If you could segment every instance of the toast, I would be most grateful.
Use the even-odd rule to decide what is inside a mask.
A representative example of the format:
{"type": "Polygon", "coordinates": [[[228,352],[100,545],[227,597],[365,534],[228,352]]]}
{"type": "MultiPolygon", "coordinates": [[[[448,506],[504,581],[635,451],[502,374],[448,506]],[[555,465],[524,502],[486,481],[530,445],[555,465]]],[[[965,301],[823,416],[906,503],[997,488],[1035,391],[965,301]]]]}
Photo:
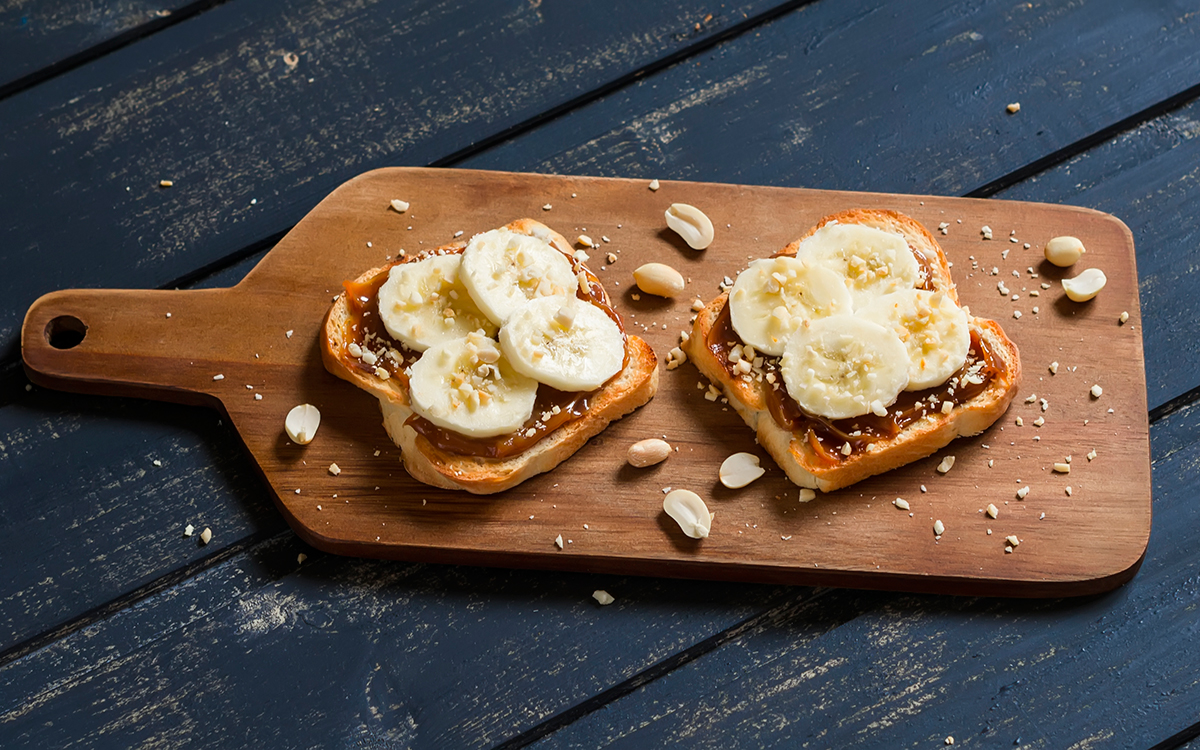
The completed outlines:
{"type": "MultiPolygon", "coordinates": [[[[895,421],[894,434],[880,432],[852,446],[847,439],[848,455],[828,436],[854,434],[853,428],[871,417],[832,420],[806,413],[785,395],[779,396],[779,381],[734,374],[723,355],[725,343],[738,337],[729,324],[728,292],[724,292],[699,312],[685,347],[688,357],[703,375],[718,386],[764,447],[796,485],[830,492],[933,454],[957,437],[978,434],[995,422],[1005,411],[1018,390],[1022,367],[1018,350],[996,322],[967,315],[971,344],[967,364],[953,377],[983,381],[971,388],[963,387],[948,411],[926,407],[920,400],[927,392],[899,396],[916,407],[906,413],[897,400],[895,421]],[[783,413],[797,415],[785,423],[783,413]]],[[[778,255],[795,255],[801,242],[828,223],[862,224],[902,235],[924,269],[923,288],[943,293],[958,302],[946,256],[930,233],[915,220],[893,211],[853,210],[826,217],[801,238],[785,247],[778,255]]],[[[772,371],[779,358],[767,358],[766,371],[772,371]]]]}
{"type": "MultiPolygon", "coordinates": [[[[321,349],[323,363],[328,371],[378,398],[386,431],[401,451],[403,466],[413,478],[436,487],[464,490],[478,495],[504,491],[535,475],[555,468],[611,423],[648,402],[658,389],[657,357],[647,343],[634,335],[624,335],[625,357],[622,368],[595,391],[584,394],[554,394],[572,403],[571,417],[537,435],[530,444],[504,455],[488,455],[494,442],[476,443],[469,437],[443,433],[444,441],[433,440],[413,426],[416,416],[410,399],[408,370],[421,356],[378,328],[369,332],[358,301],[365,301],[378,290],[394,266],[435,256],[464,252],[468,242],[459,241],[367,271],[345,285],[346,291],[336,298],[326,318],[321,349]],[[368,363],[360,353],[365,347],[371,351],[368,363]]],[[[530,219],[519,219],[502,228],[542,239],[569,258],[574,269],[587,277],[591,294],[590,301],[615,316],[598,278],[572,257],[568,240],[544,225],[530,219]]]]}

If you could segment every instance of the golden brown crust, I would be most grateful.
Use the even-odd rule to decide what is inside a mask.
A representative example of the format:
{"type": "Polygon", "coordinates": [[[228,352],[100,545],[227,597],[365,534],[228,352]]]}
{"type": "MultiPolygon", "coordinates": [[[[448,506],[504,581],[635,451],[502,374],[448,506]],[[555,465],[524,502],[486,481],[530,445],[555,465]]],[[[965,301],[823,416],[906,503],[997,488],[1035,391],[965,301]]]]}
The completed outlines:
{"type": "MultiPolygon", "coordinates": [[[[766,406],[765,385],[733,378],[705,343],[729,296],[722,293],[699,313],[685,348],[690,361],[710,380],[720,386],[731,404],[756,435],[758,440],[795,484],[830,492],[933,454],[957,437],[979,434],[1002,416],[1019,388],[1021,365],[1017,348],[995,321],[968,316],[971,328],[983,338],[1000,363],[1000,372],[982,393],[955,408],[948,414],[931,414],[910,425],[892,439],[875,443],[870,450],[857,452],[831,466],[814,453],[807,440],[778,424],[766,406]]],[[[901,232],[912,242],[919,241],[933,263],[935,288],[953,292],[944,252],[918,222],[895,212],[857,210],[839,213],[821,220],[817,228],[835,220],[845,223],[860,223],[901,232]]],[[[793,254],[801,239],[785,247],[784,254],[793,254]]]]}
{"type": "MultiPolygon", "coordinates": [[[[407,378],[402,371],[383,381],[345,363],[343,352],[353,340],[349,326],[351,317],[347,296],[344,291],[335,301],[327,315],[321,345],[322,361],[328,371],[370,393],[380,400],[385,427],[396,444],[401,447],[404,466],[413,477],[427,484],[450,489],[461,489],[478,494],[489,494],[507,489],[537,474],[550,470],[579,450],[587,440],[604,430],[608,424],[648,402],[656,392],[658,383],[657,357],[645,342],[633,335],[627,338],[628,361],[625,368],[601,388],[592,399],[589,409],[582,417],[562,426],[519,455],[504,459],[492,459],[458,455],[436,448],[404,423],[411,414],[407,389],[407,378]]],[[[512,231],[542,238],[569,256],[570,243],[560,234],[533,219],[519,219],[503,227],[512,231]]],[[[407,257],[401,262],[414,262],[433,254],[461,251],[467,243],[461,241],[445,245],[420,255],[407,257]]],[[[356,279],[356,283],[369,283],[388,271],[391,265],[370,269],[356,279]]]]}

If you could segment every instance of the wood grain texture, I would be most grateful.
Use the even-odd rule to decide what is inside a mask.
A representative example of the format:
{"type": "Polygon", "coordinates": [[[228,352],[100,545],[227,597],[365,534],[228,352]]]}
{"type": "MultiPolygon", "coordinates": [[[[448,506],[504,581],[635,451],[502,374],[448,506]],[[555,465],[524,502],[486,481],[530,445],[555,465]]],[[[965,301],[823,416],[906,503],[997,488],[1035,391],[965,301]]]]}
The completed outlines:
{"type": "MultiPolygon", "coordinates": [[[[690,746],[699,742],[712,747],[940,747],[947,736],[955,737],[955,747],[1149,748],[1194,724],[1200,709],[1200,651],[1195,638],[1194,604],[1200,573],[1200,554],[1192,540],[1200,515],[1194,489],[1200,478],[1200,408],[1193,406],[1153,425],[1156,526],[1142,571],[1121,589],[1092,599],[1025,602],[880,595],[867,613],[810,642],[791,643],[792,627],[803,627],[804,619],[762,627],[554,734],[534,747],[595,748],[690,746]]],[[[822,605],[837,609],[859,599],[853,591],[828,591],[821,598],[822,605]]]]}
{"type": "Polygon", "coordinates": [[[26,366],[38,384],[90,392],[221,403],[267,478],[284,515],[302,537],[319,548],[344,554],[426,561],[747,580],[1035,596],[1085,594],[1117,586],[1135,572],[1150,529],[1148,443],[1139,335],[1117,327],[1119,309],[1138,310],[1133,249],[1125,225],[1097,212],[1033,204],[674,183],[653,194],[642,181],[396,168],[363,174],[328,197],[235,288],[185,292],[67,291],[45,296],[30,309],[22,336],[26,366]],[[769,256],[827,214],[856,207],[897,208],[934,227],[943,219],[956,227],[944,240],[963,302],[979,316],[998,318],[1021,349],[1028,374],[1022,393],[1040,393],[1052,410],[1026,402],[1009,410],[1029,423],[1020,429],[1005,417],[980,438],[955,443],[942,453],[959,456],[954,472],[941,478],[931,458],[801,506],[782,474],[742,492],[727,492],[715,482],[716,466],[733,451],[753,449],[753,436],[730,411],[704,401],[693,369],[667,373],[655,401],[592,441],[566,466],[492,499],[434,490],[408,479],[379,423],[374,400],[326,373],[317,351],[324,314],[340,283],[405,248],[436,247],[459,231],[476,232],[533,214],[563,232],[611,235],[621,260],[606,269],[610,292],[629,327],[664,353],[687,324],[689,295],[714,296],[721,277],[736,275],[748,255],[769,256]],[[1008,232],[1039,243],[1060,232],[1088,238],[1090,260],[1108,270],[1106,294],[1086,305],[1071,304],[1053,284],[1062,271],[1037,261],[1039,251],[1008,241],[1008,232]],[[698,488],[723,520],[725,528],[700,544],[683,540],[660,510],[662,485],[698,488]],[[690,251],[663,226],[660,212],[673,201],[704,206],[722,232],[706,253],[690,251]],[[668,261],[692,280],[688,297],[671,302],[633,299],[628,271],[650,260],[668,261]],[[650,473],[634,472],[624,465],[625,445],[661,433],[681,449],[677,458],[650,473]],[[322,410],[322,438],[302,449],[285,440],[282,418],[297,403],[312,403],[322,410]],[[56,350],[42,336],[50,320],[74,314],[89,327],[82,345],[56,350]],[[1026,318],[1014,320],[1012,302],[996,293],[997,278],[1022,292],[1026,318]],[[1071,453],[1080,458],[1071,477],[1050,474],[1050,466],[1071,453]],[[1108,456],[1103,473],[1090,471],[1083,454],[1094,448],[1108,456]],[[1120,355],[1102,367],[1089,356],[1101,341],[1120,355]],[[895,495],[907,496],[915,511],[908,519],[889,504],[895,495]],[[403,217],[387,208],[395,195],[414,201],[403,217]],[[1020,554],[1005,554],[1003,538],[1013,533],[1022,539],[1020,554]],[[994,524],[980,514],[990,501],[1005,509],[994,524]],[[936,517],[950,529],[936,544],[931,528],[936,517]],[[1109,386],[1103,400],[1087,394],[1093,382],[1109,386]],[[997,240],[980,239],[976,226],[993,226],[997,240]],[[1042,369],[1053,359],[1063,362],[1057,377],[1042,369]],[[1027,483],[1035,490],[1020,503],[1014,492],[1027,483]],[[552,543],[560,532],[569,542],[561,552],[552,543]],[[326,470],[335,461],[343,471],[336,478],[326,470]]]}
{"type": "MultiPolygon", "coordinates": [[[[269,542],[166,590],[151,600],[0,668],[0,716],[7,748],[146,746],[153,747],[491,747],[727,628],[760,609],[779,605],[777,590],[753,586],[396,564],[316,555],[300,565],[296,555],[306,548],[287,537],[269,542]],[[618,601],[602,608],[590,597],[595,588],[608,588],[618,601]]],[[[816,612],[800,638],[812,638],[844,619],[845,612],[816,612]]]]}
{"type": "Polygon", "coordinates": [[[98,50],[137,33],[140,28],[153,27],[178,10],[194,3],[184,0],[117,0],[113,2],[101,2],[97,0],[7,0],[0,4],[0,93],[21,80],[80,58],[91,50],[98,50]]]}
{"type": "MultiPolygon", "coordinates": [[[[273,0],[241,0],[226,3],[0,103],[0,171],[23,179],[0,181],[0,229],[7,238],[0,250],[0,299],[13,295],[22,310],[41,293],[70,286],[151,288],[177,285],[177,280],[285,231],[336,185],[373,166],[431,163],[473,146],[703,41],[777,5],[769,0],[747,0],[715,7],[691,0],[547,6],[527,0],[404,3],[315,1],[289,5],[285,13],[273,0]],[[39,260],[48,248],[68,254],[51,265],[39,260]],[[163,178],[175,183],[169,190],[158,187],[163,178]]],[[[0,316],[0,360],[15,360],[19,310],[0,316]]]]}

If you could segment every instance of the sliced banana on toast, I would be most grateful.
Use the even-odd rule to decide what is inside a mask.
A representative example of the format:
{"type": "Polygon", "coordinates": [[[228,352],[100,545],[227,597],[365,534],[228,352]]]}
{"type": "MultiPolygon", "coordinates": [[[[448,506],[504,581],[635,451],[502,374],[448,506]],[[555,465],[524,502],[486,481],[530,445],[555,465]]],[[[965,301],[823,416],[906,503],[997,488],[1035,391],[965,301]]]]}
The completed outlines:
{"type": "Polygon", "coordinates": [[[789,478],[803,487],[831,491],[931,454],[957,437],[982,432],[1004,413],[1020,385],[1020,359],[1016,347],[996,322],[973,317],[959,304],[948,261],[932,235],[915,220],[891,210],[856,209],[829,216],[775,257],[751,262],[728,291],[701,310],[684,345],[690,362],[717,384],[789,478]],[[751,346],[764,358],[745,368],[737,350],[751,346]]]}
{"type": "Polygon", "coordinates": [[[469,437],[484,438],[512,433],[521,428],[531,415],[537,394],[538,382],[516,371],[505,358],[495,340],[477,331],[465,337],[446,341],[429,348],[411,368],[409,390],[413,411],[437,426],[469,437]]]}
{"type": "Polygon", "coordinates": [[[909,362],[907,390],[914,391],[935,387],[946,381],[965,364],[970,344],[970,330],[966,311],[942,292],[908,289],[879,297],[859,311],[857,315],[893,330],[904,343],[909,362]]]}
{"type": "Polygon", "coordinates": [[[789,393],[804,410],[833,419],[843,419],[873,413],[882,416],[908,384],[909,363],[905,346],[893,330],[865,319],[850,315],[840,315],[809,322],[789,338],[781,359],[781,371],[789,393]]]}
{"type": "Polygon", "coordinates": [[[544,239],[501,228],[482,233],[472,238],[462,254],[461,278],[472,298],[495,325],[502,325],[515,310],[533,298],[550,296],[573,295],[578,288],[577,275],[567,257],[544,239]]]}
{"type": "Polygon", "coordinates": [[[437,344],[464,337],[471,332],[482,329],[488,335],[495,335],[497,327],[477,306],[463,284],[460,275],[461,255],[453,254],[431,256],[415,262],[396,265],[390,269],[387,280],[378,291],[378,307],[381,320],[389,334],[415,352],[422,352],[437,344]]]}
{"type": "Polygon", "coordinates": [[[555,296],[535,299],[517,309],[500,330],[500,346],[507,359],[518,372],[561,391],[589,391],[598,388],[622,369],[625,356],[624,336],[614,320],[594,305],[573,296],[555,296]]]}
{"type": "Polygon", "coordinates": [[[868,303],[876,296],[919,286],[923,281],[921,268],[903,236],[866,225],[832,222],[823,226],[799,244],[796,254],[798,259],[826,267],[840,275],[855,301],[856,307],[868,303]]]}
{"type": "Polygon", "coordinates": [[[754,260],[737,278],[730,292],[729,301],[732,325],[744,342],[753,346],[758,351],[777,356],[782,355],[786,341],[804,322],[838,314],[846,314],[852,311],[851,294],[840,275],[826,267],[808,263],[791,256],[754,260]]]}
{"type": "Polygon", "coordinates": [[[498,229],[363,273],[335,301],[326,319],[322,358],[328,370],[378,397],[389,436],[400,446],[403,465],[414,478],[431,485],[488,494],[505,490],[562,462],[613,421],[648,402],[657,389],[657,361],[651,348],[635,336],[626,336],[602,289],[587,269],[570,257],[569,243],[546,225],[522,218],[498,229]],[[380,346],[393,354],[394,369],[374,367],[380,346]],[[371,318],[371,294],[378,305],[378,322],[371,318]]]}

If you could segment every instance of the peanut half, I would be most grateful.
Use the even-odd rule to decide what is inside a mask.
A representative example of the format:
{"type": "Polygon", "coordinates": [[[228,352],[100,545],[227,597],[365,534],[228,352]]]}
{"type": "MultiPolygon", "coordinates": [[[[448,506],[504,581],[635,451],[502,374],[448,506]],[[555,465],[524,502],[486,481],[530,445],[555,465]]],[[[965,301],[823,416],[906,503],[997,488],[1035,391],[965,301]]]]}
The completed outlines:
{"type": "Polygon", "coordinates": [[[692,249],[701,250],[706,249],[714,240],[714,230],[711,220],[701,211],[697,208],[688,204],[674,203],[666,210],[665,217],[668,227],[680,235],[692,249]]]}
{"type": "Polygon", "coordinates": [[[628,464],[638,468],[642,468],[657,464],[667,459],[671,452],[672,448],[666,441],[656,438],[649,438],[631,445],[628,451],[628,464]]]}
{"type": "Polygon", "coordinates": [[[1092,299],[1103,289],[1107,282],[1106,276],[1099,268],[1088,268],[1072,279],[1063,279],[1061,283],[1068,297],[1074,302],[1084,302],[1092,299]]]}
{"type": "Polygon", "coordinates": [[[636,284],[643,292],[666,298],[674,297],[683,291],[685,287],[684,277],[676,269],[661,263],[647,263],[637,268],[633,273],[636,284]]]}
{"type": "Polygon", "coordinates": [[[682,531],[688,536],[695,539],[708,538],[714,514],[710,513],[703,501],[697,494],[688,490],[676,489],[667,494],[663,502],[663,508],[666,513],[679,524],[682,531]]]}
{"type": "Polygon", "coordinates": [[[749,453],[741,452],[729,456],[722,464],[719,471],[719,477],[722,484],[727,487],[733,489],[744,487],[753,482],[763,475],[765,471],[760,465],[759,457],[749,453]]]}
{"type": "Polygon", "coordinates": [[[289,438],[296,444],[305,445],[312,441],[320,424],[320,413],[316,406],[309,404],[301,404],[290,410],[285,419],[285,430],[289,438]]]}

